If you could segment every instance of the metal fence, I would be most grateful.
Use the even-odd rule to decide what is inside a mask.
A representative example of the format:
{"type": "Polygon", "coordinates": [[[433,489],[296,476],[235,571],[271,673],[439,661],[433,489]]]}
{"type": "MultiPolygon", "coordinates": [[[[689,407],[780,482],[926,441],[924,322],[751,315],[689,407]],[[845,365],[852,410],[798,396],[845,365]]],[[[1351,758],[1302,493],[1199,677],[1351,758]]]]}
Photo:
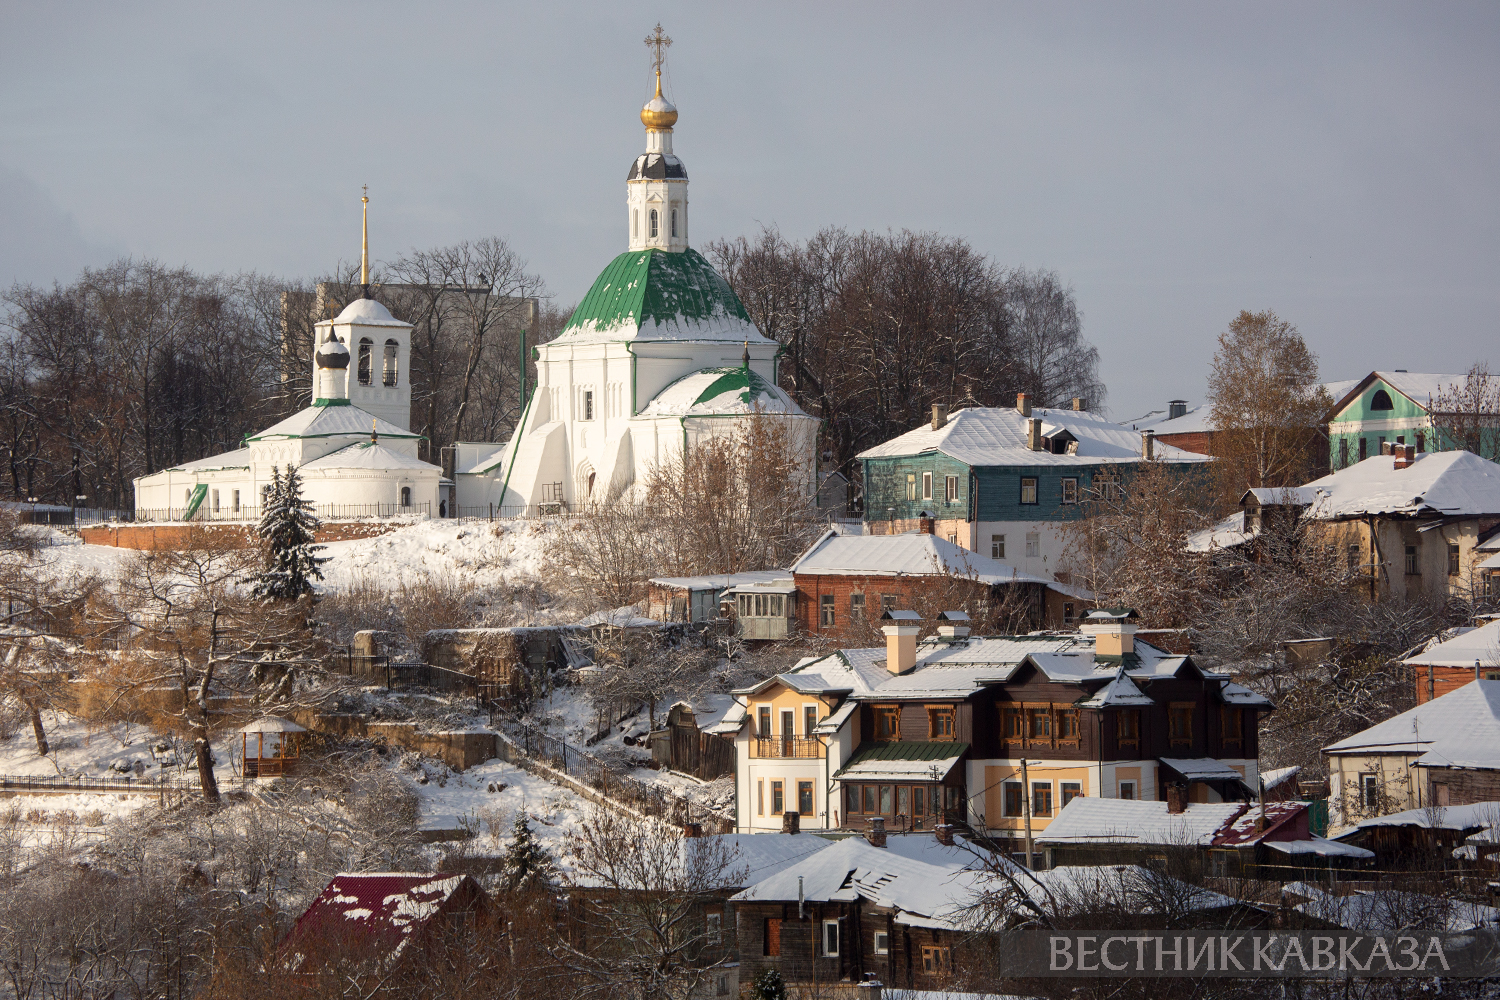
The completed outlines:
{"type": "MultiPolygon", "coordinates": [[[[195,770],[170,776],[155,777],[63,775],[44,776],[26,775],[0,775],[0,791],[28,792],[153,793],[165,791],[201,792],[201,780],[195,770]]],[[[215,776],[221,787],[240,780],[226,776],[215,776]]]]}
{"type": "MultiPolygon", "coordinates": [[[[431,502],[408,504],[314,504],[311,512],[321,520],[410,518],[414,520],[426,520],[432,517],[431,502]]],[[[193,517],[193,523],[210,522],[242,523],[257,521],[261,515],[261,507],[252,505],[242,505],[238,510],[222,509],[214,512],[205,505],[198,508],[193,517]]],[[[121,516],[112,520],[157,523],[184,522],[188,507],[166,508],[144,508],[129,512],[119,512],[121,516]]]]}
{"type": "Polygon", "coordinates": [[[512,723],[505,727],[512,740],[526,755],[594,788],[610,799],[632,808],[638,812],[678,824],[699,823],[707,833],[727,833],[733,829],[733,817],[703,808],[694,808],[688,800],[618,771],[596,755],[524,724],[512,723]]]}

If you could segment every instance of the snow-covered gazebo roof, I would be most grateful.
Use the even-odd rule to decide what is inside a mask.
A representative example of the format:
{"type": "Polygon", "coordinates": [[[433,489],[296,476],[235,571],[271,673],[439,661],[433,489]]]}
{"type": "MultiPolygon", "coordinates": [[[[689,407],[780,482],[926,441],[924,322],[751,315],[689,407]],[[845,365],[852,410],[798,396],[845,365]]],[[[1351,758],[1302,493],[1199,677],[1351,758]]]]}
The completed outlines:
{"type": "Polygon", "coordinates": [[[288,719],[272,716],[266,716],[252,722],[237,731],[243,734],[272,733],[295,733],[308,732],[306,728],[288,719]]]}

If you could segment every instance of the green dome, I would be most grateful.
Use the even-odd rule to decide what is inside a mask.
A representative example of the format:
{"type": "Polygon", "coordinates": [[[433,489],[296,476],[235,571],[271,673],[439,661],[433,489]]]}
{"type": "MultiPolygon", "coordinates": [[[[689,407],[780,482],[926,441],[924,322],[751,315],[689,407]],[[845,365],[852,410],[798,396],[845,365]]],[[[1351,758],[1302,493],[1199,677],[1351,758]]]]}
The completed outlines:
{"type": "Polygon", "coordinates": [[[753,324],[740,300],[729,284],[706,259],[692,249],[674,252],[654,248],[622,253],[606,267],[585,296],[554,343],[570,343],[636,340],[767,342],[753,324]]]}

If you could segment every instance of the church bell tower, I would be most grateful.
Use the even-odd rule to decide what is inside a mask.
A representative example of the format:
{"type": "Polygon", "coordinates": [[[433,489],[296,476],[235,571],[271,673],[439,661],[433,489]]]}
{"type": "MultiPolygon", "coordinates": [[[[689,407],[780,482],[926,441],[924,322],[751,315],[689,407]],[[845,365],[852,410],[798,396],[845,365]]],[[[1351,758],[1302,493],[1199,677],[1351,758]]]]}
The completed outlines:
{"type": "Polygon", "coordinates": [[[646,129],[646,151],[634,161],[627,182],[629,250],[636,251],[654,248],[678,252],[688,248],[688,178],[683,162],[672,153],[673,127],[678,119],[678,110],[662,95],[662,69],[666,48],[673,43],[659,24],[645,42],[653,52],[652,60],[656,79],[655,96],[641,109],[640,118],[646,129]]]}

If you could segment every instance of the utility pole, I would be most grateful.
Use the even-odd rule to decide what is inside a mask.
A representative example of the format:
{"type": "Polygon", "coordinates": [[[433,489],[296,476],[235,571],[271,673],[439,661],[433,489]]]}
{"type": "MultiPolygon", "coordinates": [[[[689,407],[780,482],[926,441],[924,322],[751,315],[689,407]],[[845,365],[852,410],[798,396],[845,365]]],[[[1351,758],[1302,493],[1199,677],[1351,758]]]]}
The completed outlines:
{"type": "Polygon", "coordinates": [[[1021,761],[1021,770],[1023,789],[1023,804],[1025,828],[1026,867],[1030,870],[1034,870],[1031,794],[1028,771],[1028,761],[1023,757],[1021,761]]]}

